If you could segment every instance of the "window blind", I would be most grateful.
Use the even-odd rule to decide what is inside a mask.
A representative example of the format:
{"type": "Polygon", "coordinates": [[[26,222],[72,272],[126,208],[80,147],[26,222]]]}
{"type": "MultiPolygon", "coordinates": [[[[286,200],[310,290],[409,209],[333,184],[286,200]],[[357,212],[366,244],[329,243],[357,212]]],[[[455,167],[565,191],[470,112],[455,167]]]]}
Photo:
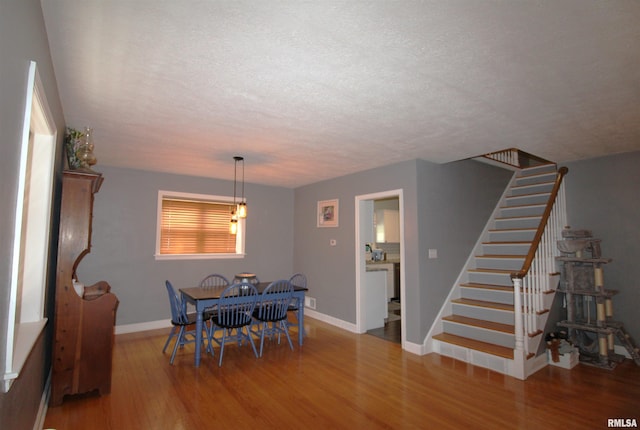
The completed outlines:
{"type": "Polygon", "coordinates": [[[163,197],[162,204],[160,250],[160,254],[199,254],[236,253],[236,235],[229,232],[232,204],[226,203],[201,201],[163,197]]]}

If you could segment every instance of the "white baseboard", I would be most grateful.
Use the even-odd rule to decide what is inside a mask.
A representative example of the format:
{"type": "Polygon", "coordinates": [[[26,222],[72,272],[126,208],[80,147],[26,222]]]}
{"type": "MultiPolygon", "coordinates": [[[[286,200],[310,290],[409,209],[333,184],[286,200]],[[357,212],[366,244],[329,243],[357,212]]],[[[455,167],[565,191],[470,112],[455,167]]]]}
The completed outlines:
{"type": "Polygon", "coordinates": [[[418,355],[426,355],[427,352],[425,350],[423,345],[419,344],[413,343],[406,341],[404,345],[404,350],[411,353],[418,355]]]}
{"type": "Polygon", "coordinates": [[[50,395],[50,391],[52,372],[50,369],[41,398],[41,400],[36,418],[33,429],[36,430],[43,430],[44,422],[46,417],[50,395]]]}
{"type": "Polygon", "coordinates": [[[115,335],[122,334],[131,333],[152,330],[172,327],[171,320],[156,320],[158,321],[153,321],[141,323],[118,325],[115,326],[115,335]]]}
{"type": "Polygon", "coordinates": [[[304,315],[318,320],[340,328],[350,332],[357,333],[356,329],[356,325],[334,317],[320,313],[314,310],[305,307],[304,315]]]}

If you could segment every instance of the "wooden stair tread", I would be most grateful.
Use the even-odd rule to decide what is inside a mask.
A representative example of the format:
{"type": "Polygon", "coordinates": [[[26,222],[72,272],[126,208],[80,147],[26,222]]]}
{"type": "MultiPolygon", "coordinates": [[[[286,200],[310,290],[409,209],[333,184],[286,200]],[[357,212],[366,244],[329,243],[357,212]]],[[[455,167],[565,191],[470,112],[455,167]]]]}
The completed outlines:
{"type": "Polygon", "coordinates": [[[529,245],[533,242],[529,241],[493,241],[489,242],[483,242],[482,245],[529,245]]]}
{"type": "Polygon", "coordinates": [[[527,231],[537,231],[537,228],[507,228],[505,229],[489,229],[489,232],[508,232],[527,231]]]}
{"type": "Polygon", "coordinates": [[[535,218],[540,219],[542,218],[542,215],[521,215],[521,216],[495,217],[494,220],[498,220],[502,221],[507,220],[519,220],[535,218]]]}
{"type": "MultiPolygon", "coordinates": [[[[523,189],[529,187],[546,186],[550,185],[553,186],[555,182],[553,181],[545,181],[543,182],[535,182],[523,184],[515,185],[511,186],[510,189],[523,189]]],[[[533,177],[534,176],[528,176],[525,178],[529,179],[533,177]]]]}
{"type": "Polygon", "coordinates": [[[505,304],[504,303],[490,302],[479,300],[461,298],[459,299],[455,299],[451,302],[463,305],[482,307],[500,310],[509,311],[514,311],[513,305],[505,304]]]}
{"type": "Polygon", "coordinates": [[[472,272],[488,273],[503,274],[510,274],[518,270],[513,270],[493,269],[489,269],[477,268],[475,269],[470,269],[467,271],[472,272]]]}
{"type": "Polygon", "coordinates": [[[550,191],[546,191],[544,192],[534,193],[522,194],[520,195],[506,196],[505,199],[514,198],[519,198],[535,196],[547,195],[551,195],[551,193],[550,191]]]}
{"type": "Polygon", "coordinates": [[[509,359],[513,359],[513,349],[497,345],[479,341],[450,334],[442,333],[432,337],[435,339],[444,342],[475,350],[501,357],[509,359]]]}
{"type": "Polygon", "coordinates": [[[515,330],[513,325],[506,324],[489,321],[478,319],[457,315],[451,315],[443,318],[443,320],[459,324],[467,325],[479,328],[496,331],[509,334],[514,334],[515,330]]]}
{"type": "Polygon", "coordinates": [[[518,205],[506,206],[502,206],[498,209],[504,210],[505,209],[528,208],[531,208],[539,206],[546,206],[546,203],[535,203],[531,204],[518,205]]]}
{"type": "Polygon", "coordinates": [[[473,288],[474,288],[490,290],[495,290],[507,292],[513,292],[513,287],[511,286],[497,285],[492,284],[470,283],[464,283],[459,285],[462,287],[473,288]]]}
{"type": "Polygon", "coordinates": [[[501,259],[522,259],[526,258],[526,255],[519,255],[499,254],[484,254],[482,255],[478,255],[474,257],[476,258],[480,258],[480,259],[484,258],[501,259]]]}

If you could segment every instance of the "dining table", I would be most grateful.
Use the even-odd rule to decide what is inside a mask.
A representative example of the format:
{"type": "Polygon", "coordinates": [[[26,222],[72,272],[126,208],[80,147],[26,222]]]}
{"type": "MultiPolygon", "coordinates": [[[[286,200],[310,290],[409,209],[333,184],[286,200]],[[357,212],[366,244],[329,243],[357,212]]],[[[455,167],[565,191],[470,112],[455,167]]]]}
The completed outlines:
{"type": "MultiPolygon", "coordinates": [[[[195,354],[194,361],[195,367],[199,367],[201,359],[202,336],[205,310],[214,307],[219,302],[221,294],[229,286],[209,287],[201,287],[196,287],[181,288],[180,292],[183,299],[182,301],[186,311],[187,302],[193,304],[196,310],[196,326],[195,333],[196,337],[195,346],[195,354]]],[[[305,295],[309,288],[293,285],[293,298],[298,301],[298,341],[299,345],[303,345],[304,325],[304,311],[305,295]]],[[[254,285],[260,295],[270,284],[270,282],[261,282],[254,285]]]]}

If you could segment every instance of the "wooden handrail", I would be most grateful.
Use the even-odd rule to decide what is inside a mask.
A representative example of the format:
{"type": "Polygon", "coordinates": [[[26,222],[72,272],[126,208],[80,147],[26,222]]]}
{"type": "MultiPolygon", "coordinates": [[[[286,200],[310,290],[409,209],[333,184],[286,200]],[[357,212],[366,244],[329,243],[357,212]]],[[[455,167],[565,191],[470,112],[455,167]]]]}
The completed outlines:
{"type": "Polygon", "coordinates": [[[521,270],[510,275],[512,279],[517,278],[522,279],[527,275],[538,248],[555,202],[564,176],[568,173],[568,167],[561,167],[558,172],[551,195],[543,213],[542,218],[532,242],[532,245],[526,257],[521,270]]]}

